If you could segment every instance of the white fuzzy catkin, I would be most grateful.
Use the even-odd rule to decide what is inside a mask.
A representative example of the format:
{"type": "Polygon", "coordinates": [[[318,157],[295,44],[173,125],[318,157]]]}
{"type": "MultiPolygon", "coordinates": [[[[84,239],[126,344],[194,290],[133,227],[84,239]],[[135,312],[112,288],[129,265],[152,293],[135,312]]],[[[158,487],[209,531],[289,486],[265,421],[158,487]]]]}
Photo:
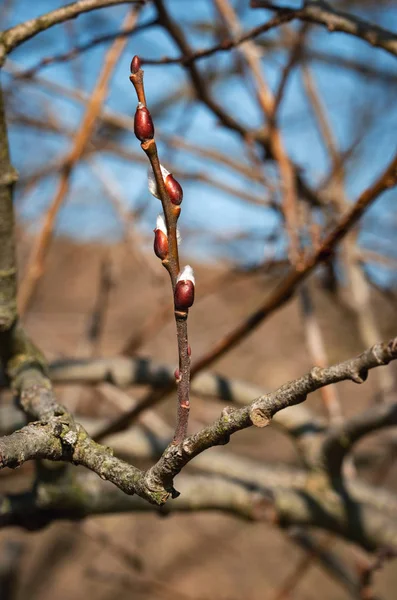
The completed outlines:
{"type": "MultiPolygon", "coordinates": [[[[168,237],[168,233],[165,221],[163,214],[159,214],[157,217],[156,222],[156,230],[160,230],[161,231],[168,237]]],[[[181,242],[182,240],[179,229],[177,226],[176,237],[177,235],[177,240],[178,246],[181,242]]]]}
{"type": "Polygon", "coordinates": [[[177,280],[177,282],[182,281],[186,281],[190,280],[195,286],[195,279],[192,267],[190,265],[186,265],[178,275],[177,280]]]}
{"type": "Polygon", "coordinates": [[[168,234],[164,217],[161,213],[157,216],[156,223],[156,230],[160,230],[161,231],[166,235],[168,234]]]}
{"type": "MultiPolygon", "coordinates": [[[[151,167],[149,167],[148,170],[148,184],[149,192],[155,197],[159,199],[161,199],[159,194],[155,177],[153,171],[151,167]]],[[[160,164],[161,171],[163,178],[164,182],[168,175],[170,175],[170,172],[161,165],[160,164]]]]}

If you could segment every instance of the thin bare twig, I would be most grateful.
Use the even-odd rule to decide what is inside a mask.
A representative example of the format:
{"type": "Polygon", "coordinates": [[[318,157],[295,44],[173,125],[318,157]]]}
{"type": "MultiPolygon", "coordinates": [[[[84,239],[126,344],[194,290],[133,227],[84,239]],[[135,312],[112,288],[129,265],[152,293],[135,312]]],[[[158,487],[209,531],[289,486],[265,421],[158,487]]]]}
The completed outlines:
{"type": "MultiPolygon", "coordinates": [[[[53,233],[56,217],[69,189],[71,175],[75,166],[80,159],[93,132],[104,101],[107,94],[109,81],[116,65],[127,43],[127,38],[116,39],[108,51],[104,61],[104,65],[90,99],[87,105],[85,113],[79,129],[74,139],[73,147],[62,170],[56,193],[46,215],[43,226],[34,244],[29,258],[25,276],[20,287],[18,298],[20,316],[28,309],[37,285],[43,273],[45,259],[49,249],[53,233]]],[[[139,13],[139,8],[135,8],[127,14],[122,27],[131,27],[137,20],[139,13]]]]}
{"type": "MultiPolygon", "coordinates": [[[[299,258],[299,240],[297,228],[297,194],[295,173],[291,162],[285,150],[283,140],[275,119],[275,112],[276,108],[275,99],[264,77],[257,51],[253,42],[249,40],[239,47],[239,51],[243,56],[251,72],[256,85],[258,101],[268,121],[269,130],[268,132],[270,149],[274,158],[278,162],[282,184],[283,201],[282,208],[285,219],[289,245],[289,255],[292,264],[297,265],[299,258]]],[[[215,0],[217,7],[223,18],[232,36],[240,35],[241,27],[237,15],[228,0],[215,0]]]]}
{"type": "Polygon", "coordinates": [[[263,33],[265,33],[290,21],[295,18],[295,14],[281,11],[276,17],[239,35],[223,41],[219,44],[210,47],[187,53],[183,52],[180,56],[175,58],[166,56],[159,59],[148,59],[142,58],[142,63],[147,65],[168,64],[181,64],[186,67],[197,61],[219,52],[224,52],[238,47],[248,41],[254,39],[263,33]]]}
{"type": "Polygon", "coordinates": [[[385,29],[374,24],[334,8],[323,0],[307,0],[304,4],[303,8],[297,9],[287,6],[280,6],[274,3],[261,0],[251,0],[251,8],[263,8],[273,10],[283,14],[294,13],[294,18],[320,25],[325,26],[329,32],[342,32],[354,36],[363,40],[375,47],[381,48],[393,55],[397,55],[397,35],[392,32],[385,29]]]}
{"type": "Polygon", "coordinates": [[[134,35],[156,25],[158,20],[153,19],[149,21],[135,26],[134,25],[127,27],[120,31],[105,34],[95,37],[88,42],[82,44],[76,45],[68,51],[58,54],[48,56],[43,58],[35,65],[18,74],[20,78],[29,78],[35,75],[44,68],[54,64],[63,63],[74,59],[98,45],[113,41],[113,40],[124,37],[129,37],[129,40],[134,35]]]}
{"type": "Polygon", "coordinates": [[[147,0],[80,0],[58,8],[48,13],[16,25],[2,33],[0,37],[0,67],[4,61],[5,56],[19,45],[43,31],[55,25],[77,17],[81,14],[104,7],[125,4],[136,4],[140,6],[145,4],[147,0]]]}
{"type": "Polygon", "coordinates": [[[293,70],[301,59],[304,53],[305,39],[309,28],[308,24],[304,23],[297,34],[293,39],[289,53],[289,58],[282,71],[281,78],[274,96],[274,108],[273,117],[274,119],[284,96],[287,83],[293,70]]]}

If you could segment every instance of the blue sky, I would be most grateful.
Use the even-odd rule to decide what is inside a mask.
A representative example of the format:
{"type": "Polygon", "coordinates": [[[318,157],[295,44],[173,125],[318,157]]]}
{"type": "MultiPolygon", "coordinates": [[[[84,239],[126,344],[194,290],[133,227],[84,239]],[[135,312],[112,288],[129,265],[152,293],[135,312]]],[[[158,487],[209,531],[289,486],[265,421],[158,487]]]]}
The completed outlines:
{"type": "MultiPolygon", "coordinates": [[[[396,147],[397,111],[395,100],[397,88],[397,59],[345,34],[329,33],[322,28],[312,28],[309,46],[316,51],[351,60],[395,75],[395,81],[386,87],[383,82],[321,61],[313,61],[312,70],[340,149],[348,149],[359,127],[365,126],[366,135],[348,169],[347,192],[352,200],[377,176],[390,159],[396,147]]],[[[198,254],[205,259],[228,256],[232,249],[226,239],[238,232],[251,236],[251,241],[236,245],[240,259],[253,263],[262,259],[265,245],[268,252],[282,253],[284,241],[281,237],[271,243],[265,241],[279,224],[279,217],[269,209],[246,204],[224,192],[192,180],[183,182],[184,198],[181,222],[186,252],[198,254]],[[226,241],[215,244],[212,233],[226,241]]],[[[90,169],[83,163],[74,173],[70,193],[57,221],[57,232],[85,239],[115,240],[122,231],[119,219],[101,186],[90,169]]],[[[321,181],[330,166],[305,96],[300,70],[296,69],[290,78],[280,113],[282,132],[290,156],[301,168],[307,181],[314,185],[321,181]]],[[[27,42],[11,54],[10,59],[24,69],[33,66],[44,57],[68,50],[71,36],[80,45],[100,34],[117,30],[128,7],[120,6],[86,14],[73,21],[70,29],[60,25],[27,42]]],[[[185,99],[167,108],[155,122],[158,132],[175,133],[200,146],[214,148],[247,164],[246,152],[238,135],[218,125],[216,119],[205,107],[197,105],[193,111],[185,99]]],[[[129,63],[133,54],[152,59],[166,55],[178,57],[178,50],[159,26],[136,34],[130,41],[114,74],[106,105],[119,113],[133,116],[136,104],[134,91],[129,81],[129,63]]],[[[140,226],[144,232],[152,229],[159,206],[157,200],[149,196],[146,185],[146,164],[123,160],[102,152],[95,160],[116,182],[126,207],[130,209],[148,203],[140,226]]],[[[64,154],[71,145],[65,137],[10,125],[10,139],[12,158],[17,169],[25,175],[64,154]]],[[[82,105],[45,92],[39,86],[22,85],[12,101],[20,103],[17,110],[38,116],[49,108],[68,129],[75,130],[82,116],[82,105]]],[[[254,129],[264,122],[246,78],[228,75],[213,87],[213,95],[235,118],[254,129]]],[[[392,241],[397,225],[396,191],[389,191],[366,215],[361,241],[368,247],[387,247],[386,251],[397,257],[392,241]]],[[[48,66],[40,71],[40,75],[74,89],[77,76],[88,94],[94,86],[107,45],[101,45],[83,54],[78,60],[48,66]]],[[[183,151],[168,150],[159,142],[161,160],[189,173],[206,172],[209,176],[231,186],[264,198],[265,190],[253,182],[183,151]]],[[[203,33],[200,23],[215,21],[214,9],[208,0],[189,2],[170,0],[166,3],[185,30],[194,49],[209,46],[215,41],[212,33],[203,33]]],[[[189,80],[181,66],[149,66],[145,66],[145,83],[149,107],[189,80]]],[[[41,216],[50,202],[56,186],[56,176],[45,179],[27,195],[16,197],[18,213],[34,231],[39,225],[41,216]]],[[[52,0],[16,0],[7,18],[7,27],[62,5],[52,0]]],[[[265,51],[263,59],[264,74],[274,90],[287,57],[286,53],[265,51]]],[[[236,57],[235,51],[216,55],[201,61],[199,67],[205,73],[214,69],[219,73],[231,66],[236,57]]],[[[242,23],[248,28],[266,21],[271,14],[264,11],[247,10],[242,23]]],[[[378,23],[390,28],[392,9],[379,6],[374,13],[378,23]]],[[[123,144],[132,151],[140,152],[139,143],[130,132],[122,137],[123,144]]],[[[149,6],[142,11],[139,22],[144,23],[154,16],[153,8],[149,6]]],[[[14,84],[11,76],[4,72],[3,79],[6,89],[14,84]]],[[[275,30],[260,39],[273,39],[279,34],[275,30]]],[[[379,278],[389,277],[389,272],[379,271],[379,278]]]]}

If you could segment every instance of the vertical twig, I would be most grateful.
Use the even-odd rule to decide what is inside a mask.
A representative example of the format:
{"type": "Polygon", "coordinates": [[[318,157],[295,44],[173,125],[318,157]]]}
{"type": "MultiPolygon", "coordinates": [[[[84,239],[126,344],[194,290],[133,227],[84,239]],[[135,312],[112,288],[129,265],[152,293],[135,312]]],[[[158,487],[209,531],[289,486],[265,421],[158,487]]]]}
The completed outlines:
{"type": "MultiPolygon", "coordinates": [[[[278,109],[283,99],[287,83],[291,73],[294,68],[301,59],[305,38],[310,26],[308,23],[302,23],[295,40],[293,40],[288,60],[282,71],[280,81],[274,96],[274,111],[273,118],[275,118],[278,109]]],[[[291,32],[291,31],[286,24],[285,28],[291,32]]]]}
{"type": "Polygon", "coordinates": [[[156,143],[154,137],[154,128],[150,113],[147,108],[142,71],[139,58],[135,56],[131,63],[131,74],[130,79],[134,86],[138,100],[138,105],[135,117],[135,135],[141,142],[141,146],[149,159],[154,178],[152,193],[161,200],[166,227],[158,226],[155,231],[155,241],[154,250],[169,274],[174,295],[174,311],[176,324],[179,362],[179,367],[175,374],[177,385],[178,406],[176,427],[173,441],[177,445],[186,437],[190,405],[190,350],[187,326],[188,310],[194,300],[194,278],[189,266],[180,272],[177,223],[181,211],[180,204],[182,200],[182,189],[170,173],[165,170],[160,163],[158,156],[156,143]]]}

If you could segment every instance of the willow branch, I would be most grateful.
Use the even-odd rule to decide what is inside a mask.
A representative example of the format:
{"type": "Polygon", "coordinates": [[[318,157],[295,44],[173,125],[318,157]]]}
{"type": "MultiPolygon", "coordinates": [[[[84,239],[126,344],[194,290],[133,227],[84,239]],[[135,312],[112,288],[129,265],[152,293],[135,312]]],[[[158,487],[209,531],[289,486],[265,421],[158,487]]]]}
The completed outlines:
{"type": "Polygon", "coordinates": [[[165,222],[165,231],[157,227],[155,234],[154,250],[169,274],[174,298],[174,312],[176,325],[179,362],[179,367],[175,374],[177,385],[178,409],[174,441],[177,445],[185,438],[187,431],[190,406],[190,347],[188,341],[188,330],[187,325],[188,311],[194,300],[194,278],[188,279],[184,278],[185,269],[181,271],[179,262],[178,233],[177,225],[181,210],[180,206],[183,194],[179,184],[169,172],[167,176],[163,176],[163,169],[158,157],[157,147],[154,137],[154,129],[150,114],[147,108],[142,71],[139,58],[135,56],[132,61],[130,79],[134,86],[137,95],[138,101],[134,127],[136,136],[141,140],[141,146],[149,159],[156,186],[156,194],[161,200],[165,222]],[[183,290],[189,285],[189,300],[183,290]]]}

